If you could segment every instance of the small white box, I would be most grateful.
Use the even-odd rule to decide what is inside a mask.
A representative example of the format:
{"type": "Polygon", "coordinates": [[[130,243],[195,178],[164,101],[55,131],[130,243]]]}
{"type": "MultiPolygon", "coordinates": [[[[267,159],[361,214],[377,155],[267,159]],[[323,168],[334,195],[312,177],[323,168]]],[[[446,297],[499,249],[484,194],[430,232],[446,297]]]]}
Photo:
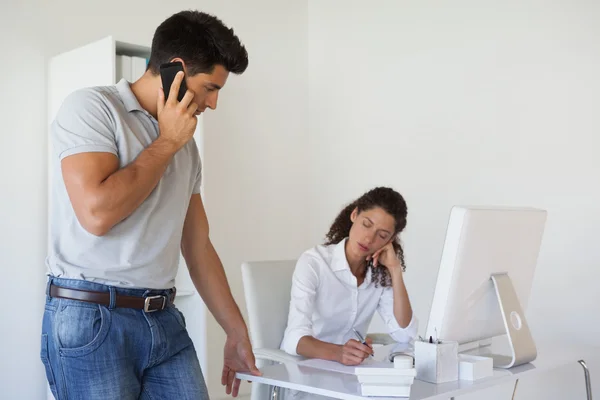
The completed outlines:
{"type": "Polygon", "coordinates": [[[493,358],[461,354],[459,357],[459,379],[462,380],[472,381],[492,376],[493,374],[493,358]]]}
{"type": "Polygon", "coordinates": [[[437,343],[431,343],[423,341],[415,341],[415,364],[417,379],[432,383],[442,383],[456,381],[458,380],[458,343],[450,341],[437,343]]]}

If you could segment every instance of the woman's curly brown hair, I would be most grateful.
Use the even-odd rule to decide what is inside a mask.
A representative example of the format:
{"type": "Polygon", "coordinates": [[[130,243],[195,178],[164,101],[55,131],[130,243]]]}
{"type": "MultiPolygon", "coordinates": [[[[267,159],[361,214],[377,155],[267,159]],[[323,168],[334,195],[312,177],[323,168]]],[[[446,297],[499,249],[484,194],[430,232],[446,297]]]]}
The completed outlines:
{"type": "MultiPolygon", "coordinates": [[[[329,231],[326,235],[326,245],[336,244],[348,237],[352,225],[351,216],[354,209],[358,209],[358,213],[379,207],[395,218],[395,229],[392,245],[401,263],[403,270],[406,269],[404,257],[404,252],[398,237],[398,234],[403,231],[407,223],[407,206],[403,197],[397,192],[390,188],[384,187],[377,187],[362,195],[361,197],[346,206],[335,219],[329,231]]],[[[391,286],[391,278],[386,267],[381,264],[374,268],[371,264],[373,281],[377,285],[384,287],[391,286]]]]}

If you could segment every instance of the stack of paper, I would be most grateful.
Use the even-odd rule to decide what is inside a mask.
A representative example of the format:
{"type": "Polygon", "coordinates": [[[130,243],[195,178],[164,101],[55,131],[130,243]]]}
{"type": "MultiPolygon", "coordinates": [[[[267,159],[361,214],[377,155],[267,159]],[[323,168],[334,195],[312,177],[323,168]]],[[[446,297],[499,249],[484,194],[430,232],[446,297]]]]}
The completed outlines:
{"type": "Polygon", "coordinates": [[[412,384],[416,375],[416,371],[413,365],[413,357],[400,355],[395,357],[393,363],[384,361],[366,362],[360,366],[356,367],[354,372],[358,379],[361,389],[361,394],[365,396],[405,397],[409,397],[412,384]]]}
{"type": "Polygon", "coordinates": [[[309,359],[298,362],[304,366],[355,375],[357,378],[362,396],[405,397],[409,397],[412,384],[416,376],[416,370],[414,367],[412,356],[406,355],[396,355],[393,362],[388,360],[389,348],[386,353],[376,351],[375,357],[365,359],[359,366],[346,366],[336,362],[317,359],[309,359]]]}

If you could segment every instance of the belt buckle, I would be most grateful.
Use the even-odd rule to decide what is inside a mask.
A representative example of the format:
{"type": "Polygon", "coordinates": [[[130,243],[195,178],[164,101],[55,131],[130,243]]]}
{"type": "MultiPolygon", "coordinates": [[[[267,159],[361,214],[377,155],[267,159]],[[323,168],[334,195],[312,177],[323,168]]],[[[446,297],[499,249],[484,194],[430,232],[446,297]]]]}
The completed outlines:
{"type": "Polygon", "coordinates": [[[144,311],[148,313],[153,312],[164,309],[166,304],[166,296],[162,295],[156,295],[154,296],[149,296],[145,298],[144,305],[144,311]],[[162,301],[162,305],[160,308],[150,309],[150,302],[153,300],[158,299],[162,297],[163,303],[162,301]]]}

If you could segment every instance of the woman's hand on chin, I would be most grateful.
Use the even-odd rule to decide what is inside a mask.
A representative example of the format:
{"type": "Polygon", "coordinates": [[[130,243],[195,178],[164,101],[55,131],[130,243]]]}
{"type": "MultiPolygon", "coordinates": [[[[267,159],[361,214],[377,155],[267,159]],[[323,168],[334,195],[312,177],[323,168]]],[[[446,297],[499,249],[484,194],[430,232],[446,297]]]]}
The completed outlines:
{"type": "Polygon", "coordinates": [[[373,260],[373,266],[376,267],[381,264],[385,266],[389,270],[390,274],[402,271],[402,264],[397,255],[394,249],[391,240],[390,242],[371,256],[373,260]]]}

